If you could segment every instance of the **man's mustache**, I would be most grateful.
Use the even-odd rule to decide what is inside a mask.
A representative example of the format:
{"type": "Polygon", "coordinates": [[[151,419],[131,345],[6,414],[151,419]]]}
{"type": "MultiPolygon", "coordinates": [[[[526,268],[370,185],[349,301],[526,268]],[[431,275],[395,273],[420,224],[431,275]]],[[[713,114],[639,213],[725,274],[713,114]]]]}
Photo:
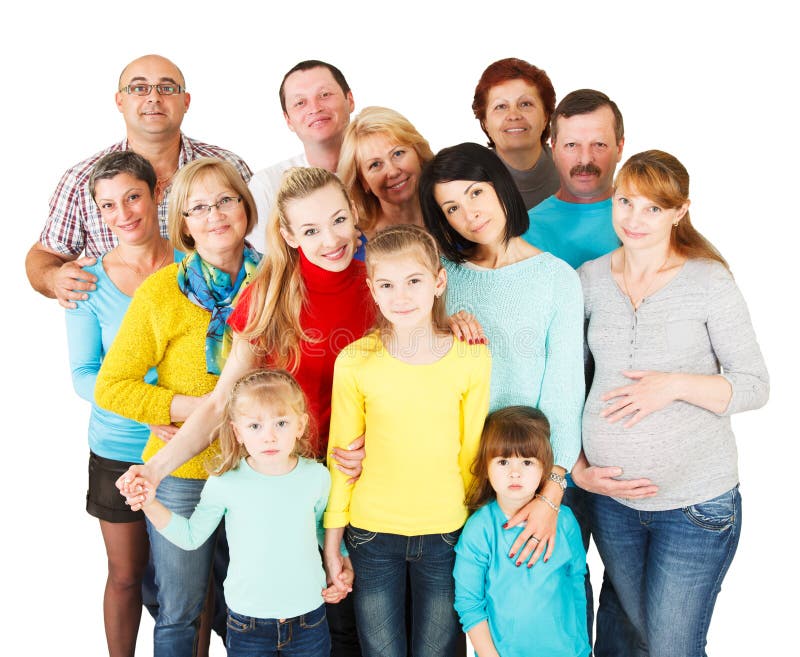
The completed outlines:
{"type": "Polygon", "coordinates": [[[598,177],[601,175],[601,170],[595,164],[590,163],[583,165],[577,165],[570,170],[570,176],[583,175],[594,175],[598,177]]]}

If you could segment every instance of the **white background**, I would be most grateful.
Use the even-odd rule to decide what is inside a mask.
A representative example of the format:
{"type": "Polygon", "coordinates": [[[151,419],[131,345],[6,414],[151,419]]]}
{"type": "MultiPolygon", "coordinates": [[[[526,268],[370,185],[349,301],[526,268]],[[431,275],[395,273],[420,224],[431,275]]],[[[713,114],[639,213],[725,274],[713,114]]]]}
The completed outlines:
{"type": "MultiPolygon", "coordinates": [[[[798,455],[796,419],[789,414],[798,359],[790,333],[797,303],[797,276],[792,266],[798,237],[798,110],[788,99],[797,80],[797,37],[788,13],[773,2],[580,3],[490,2],[321,3],[310,0],[280,3],[208,2],[106,2],[18,3],[2,10],[0,130],[2,154],[0,202],[7,240],[3,265],[2,341],[6,375],[2,397],[6,464],[0,484],[5,509],[0,654],[103,654],[104,648],[101,608],[105,558],[97,522],[84,512],[87,405],[73,393],[68,370],[62,309],[32,291],[24,276],[24,257],[45,221],[49,196],[65,168],[123,137],[123,124],[112,99],[122,66],[139,55],[155,52],[173,59],[184,71],[193,100],[183,128],[189,136],[230,148],[257,170],[299,151],[299,143],[284,125],[276,92],[283,73],[299,60],[319,57],[341,67],[353,88],[357,110],[374,103],[393,107],[410,118],[435,149],[465,140],[484,141],[470,108],[474,86],[486,64],[503,57],[519,56],[547,70],[560,98],[573,89],[590,86],[607,92],[620,105],[626,124],[625,155],[656,147],[678,155],[692,175],[692,220],[724,253],[746,298],[772,377],[772,396],[767,408],[735,418],[744,505],[744,528],[739,550],[719,598],[709,637],[710,655],[788,654],[794,644],[789,599],[798,582],[795,549],[797,497],[791,494],[798,455]]],[[[140,654],[150,654],[150,620],[144,619],[140,636],[140,654]]]]}

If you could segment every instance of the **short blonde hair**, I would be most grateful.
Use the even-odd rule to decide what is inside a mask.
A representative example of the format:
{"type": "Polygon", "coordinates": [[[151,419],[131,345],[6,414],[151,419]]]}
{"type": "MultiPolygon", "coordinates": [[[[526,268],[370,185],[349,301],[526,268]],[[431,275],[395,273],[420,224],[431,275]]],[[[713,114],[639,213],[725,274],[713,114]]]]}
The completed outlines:
{"type": "Polygon", "coordinates": [[[233,165],[226,161],[206,156],[190,162],[179,170],[172,183],[168,205],[168,234],[174,248],[186,252],[195,250],[194,240],[189,233],[186,218],[182,213],[187,211],[188,199],[195,183],[213,176],[231,188],[237,195],[242,197],[247,221],[246,235],[250,233],[257,223],[257,212],[255,203],[246,183],[233,165]]]}
{"type": "Polygon", "coordinates": [[[395,140],[400,144],[414,149],[422,165],[433,159],[434,155],[427,140],[419,133],[411,122],[395,110],[383,107],[371,106],[363,109],[351,122],[345,132],[340,153],[339,165],[337,174],[344,184],[357,210],[361,227],[370,230],[376,221],[380,210],[380,203],[377,197],[365,189],[365,184],[360,174],[359,147],[362,139],[374,135],[385,135],[395,140]]]}

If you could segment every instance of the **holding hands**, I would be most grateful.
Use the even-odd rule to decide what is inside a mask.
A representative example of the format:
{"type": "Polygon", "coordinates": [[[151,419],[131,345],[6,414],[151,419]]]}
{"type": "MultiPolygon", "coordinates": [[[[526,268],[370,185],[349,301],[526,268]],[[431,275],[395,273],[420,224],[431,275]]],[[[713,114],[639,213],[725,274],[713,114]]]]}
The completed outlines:
{"type": "Polygon", "coordinates": [[[120,492],[126,499],[126,503],[130,506],[132,511],[137,511],[142,509],[153,501],[157,487],[160,482],[161,478],[156,476],[146,464],[131,466],[126,473],[117,479],[116,486],[120,492]]]}

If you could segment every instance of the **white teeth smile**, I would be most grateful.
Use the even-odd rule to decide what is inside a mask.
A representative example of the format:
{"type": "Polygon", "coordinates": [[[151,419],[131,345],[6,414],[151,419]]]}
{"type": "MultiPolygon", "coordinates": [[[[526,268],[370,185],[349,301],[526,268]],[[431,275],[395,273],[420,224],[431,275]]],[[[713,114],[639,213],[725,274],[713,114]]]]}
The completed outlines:
{"type": "Polygon", "coordinates": [[[406,184],[408,182],[408,178],[406,178],[406,179],[402,181],[388,187],[388,189],[396,191],[403,188],[406,184]]]}
{"type": "Polygon", "coordinates": [[[342,246],[334,251],[322,255],[327,259],[336,260],[343,256],[346,248],[346,246],[342,246]]]}

